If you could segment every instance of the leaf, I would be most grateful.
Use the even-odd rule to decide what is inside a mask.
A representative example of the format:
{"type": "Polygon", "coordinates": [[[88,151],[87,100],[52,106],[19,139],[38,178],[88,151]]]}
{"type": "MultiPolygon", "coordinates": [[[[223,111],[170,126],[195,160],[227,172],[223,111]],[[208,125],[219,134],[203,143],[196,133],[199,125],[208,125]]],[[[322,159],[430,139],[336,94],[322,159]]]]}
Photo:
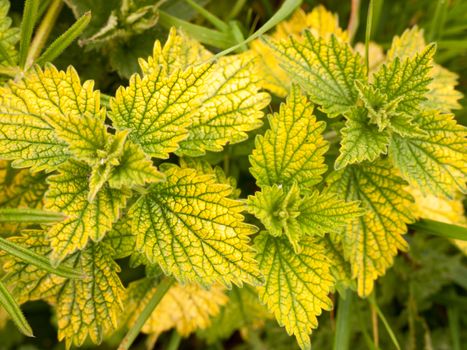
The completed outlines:
{"type": "Polygon", "coordinates": [[[431,81],[430,73],[432,69],[432,59],[436,49],[436,45],[432,44],[423,49],[421,52],[402,60],[398,57],[386,64],[382,65],[380,69],[373,75],[373,85],[387,95],[388,101],[398,100],[397,111],[412,115],[417,114],[420,103],[425,99],[425,94],[429,91],[428,87],[431,81]]]}
{"type": "Polygon", "coordinates": [[[66,72],[60,71],[50,65],[43,70],[36,66],[27,73],[24,79],[17,82],[11,82],[6,86],[0,88],[0,154],[2,159],[13,160],[13,167],[31,167],[33,171],[45,170],[50,171],[55,169],[66,161],[71,155],[68,145],[56,135],[55,127],[67,125],[80,118],[92,119],[93,116],[102,116],[99,103],[100,99],[99,93],[93,90],[93,81],[86,81],[82,86],[77,73],[71,66],[66,72]]]}
{"type": "Polygon", "coordinates": [[[211,321],[211,325],[207,328],[196,333],[207,340],[208,344],[212,344],[220,340],[227,339],[231,336],[234,331],[239,330],[244,331],[261,323],[265,320],[271,318],[271,314],[266,309],[260,302],[257,294],[253,288],[246,285],[241,288],[234,287],[228,293],[229,301],[222,307],[220,311],[211,321]]]}
{"type": "Polygon", "coordinates": [[[46,208],[53,211],[62,212],[68,216],[66,220],[53,226],[49,229],[48,234],[53,251],[51,256],[52,262],[56,264],[63,260],[67,255],[84,248],[90,239],[95,242],[102,240],[107,232],[112,228],[112,224],[118,219],[120,211],[125,205],[128,192],[110,188],[108,185],[104,185],[98,192],[92,202],[88,201],[89,192],[88,179],[91,169],[84,164],[74,161],[70,161],[61,167],[58,175],[49,176],[48,181],[50,187],[46,195],[46,208]]]}
{"type": "MultiPolygon", "coordinates": [[[[220,307],[226,303],[228,299],[224,292],[224,288],[218,285],[213,285],[207,290],[195,284],[189,284],[185,285],[175,284],[169,290],[154,310],[142,329],[143,333],[154,334],[159,334],[174,327],[178,333],[183,336],[187,336],[194,331],[198,329],[203,329],[207,327],[211,324],[211,317],[219,313],[220,307]]],[[[157,284],[148,278],[130,284],[126,305],[131,312],[129,324],[131,325],[146,303],[150,299],[157,289],[157,284]]]]}
{"type": "Polygon", "coordinates": [[[322,110],[332,117],[345,113],[357,102],[357,92],[354,86],[354,81],[364,79],[366,74],[362,59],[358,53],[353,52],[349,44],[341,41],[333,35],[328,39],[317,38],[307,29],[300,40],[292,37],[286,40],[269,42],[284,69],[300,84],[310,97],[311,101],[321,106],[322,110]]]}
{"type": "Polygon", "coordinates": [[[128,214],[133,218],[132,230],[136,236],[136,248],[146,256],[151,263],[158,263],[167,275],[172,275],[182,283],[189,282],[198,282],[203,285],[207,286],[217,282],[230,286],[232,282],[239,285],[243,282],[258,283],[260,278],[252,251],[248,245],[248,235],[255,232],[255,227],[244,223],[240,213],[243,209],[242,203],[229,198],[232,190],[230,186],[216,183],[213,175],[200,175],[193,169],[183,169],[173,166],[165,171],[166,181],[152,185],[148,193],[140,197],[128,214]]]}
{"type": "Polygon", "coordinates": [[[256,178],[258,186],[284,185],[289,188],[294,181],[304,191],[321,181],[321,175],[328,169],[324,163],[324,155],[329,146],[322,136],[325,126],[324,122],[318,122],[313,114],[313,105],[300,93],[299,88],[294,86],[285,104],[281,105],[279,112],[269,116],[270,130],[263,136],[257,136],[254,149],[250,158],[251,167],[250,172],[256,178]]]}
{"type": "MultiPolygon", "coordinates": [[[[429,86],[429,91],[426,96],[428,99],[422,102],[422,106],[431,109],[439,109],[444,112],[448,112],[452,110],[461,108],[458,100],[462,98],[462,94],[454,88],[457,84],[458,75],[436,64],[434,64],[430,74],[432,80],[429,86]]],[[[388,59],[392,60],[397,57],[403,59],[413,55],[423,50],[426,45],[424,38],[424,31],[415,26],[410,29],[408,29],[399,37],[395,37],[388,53],[388,59]]]]}
{"type": "Polygon", "coordinates": [[[0,305],[7,313],[13,321],[17,327],[20,332],[29,337],[34,337],[33,332],[29,324],[25,318],[19,306],[15,300],[10,294],[6,288],[0,280],[0,305]]]}
{"type": "Polygon", "coordinates": [[[353,287],[354,283],[350,263],[346,259],[344,255],[344,250],[342,244],[335,236],[339,234],[331,235],[326,235],[317,241],[319,245],[323,248],[323,252],[328,258],[332,263],[330,271],[336,282],[338,288],[340,284],[346,287],[353,287]]]}
{"type": "Polygon", "coordinates": [[[204,76],[210,67],[206,65],[190,67],[185,70],[177,70],[168,75],[164,73],[164,68],[160,66],[148,75],[142,77],[137,74],[133,75],[127,88],[118,88],[115,98],[110,101],[111,108],[109,115],[117,129],[122,130],[129,129],[129,139],[142,147],[143,151],[153,157],[162,158],[168,158],[169,153],[176,151],[180,142],[188,137],[188,128],[192,122],[193,105],[199,97],[204,81],[204,76]]]}
{"type": "Polygon", "coordinates": [[[385,273],[386,269],[391,266],[398,249],[407,250],[407,243],[401,236],[408,231],[406,224],[414,221],[411,212],[411,197],[404,189],[404,181],[400,179],[386,162],[379,161],[372,164],[364,164],[357,166],[350,166],[341,171],[331,174],[328,180],[329,190],[345,197],[346,201],[355,200],[361,201],[361,207],[365,210],[365,214],[352,223],[346,226],[342,234],[334,236],[338,240],[342,240],[345,256],[349,261],[352,267],[352,276],[357,278],[359,296],[367,296],[372,292],[374,280],[385,273]]]}
{"type": "MultiPolygon", "coordinates": [[[[325,9],[322,5],[318,5],[309,13],[305,13],[302,9],[298,8],[289,19],[278,24],[275,31],[271,36],[272,39],[277,40],[285,39],[291,36],[297,37],[301,34],[303,30],[308,29],[317,37],[329,38],[333,34],[346,42],[348,34],[339,27],[337,15],[333,14],[325,9]]],[[[289,91],[291,83],[289,75],[279,66],[279,62],[270,47],[264,43],[260,38],[251,43],[251,49],[259,57],[258,64],[264,78],[263,87],[280,97],[285,97],[289,91]]]]}
{"type": "Polygon", "coordinates": [[[451,114],[444,114],[434,111],[428,111],[419,114],[417,121],[419,127],[426,133],[403,138],[395,134],[392,136],[389,150],[391,158],[394,164],[401,172],[402,177],[426,193],[452,198],[457,190],[466,191],[465,182],[465,176],[467,172],[466,139],[467,132],[465,127],[458,125],[451,114]]]}
{"type": "MultiPolygon", "coordinates": [[[[220,152],[226,143],[233,144],[243,141],[249,136],[245,133],[261,126],[262,110],[271,102],[268,93],[259,92],[261,86],[260,82],[261,78],[257,69],[257,63],[251,52],[221,58],[211,65],[204,78],[202,85],[198,90],[198,99],[193,99],[190,104],[192,112],[188,138],[182,141],[177,153],[181,155],[196,156],[204,155],[208,151],[220,152]]],[[[167,43],[162,47],[158,41],[154,47],[153,56],[146,61],[140,60],[141,67],[144,74],[151,74],[161,67],[167,75],[171,75],[179,69],[184,70],[194,66],[198,66],[204,62],[212,61],[212,54],[196,41],[190,38],[185,34],[172,28],[167,43]]]]}
{"type": "MultiPolygon", "coordinates": [[[[8,260],[4,267],[8,272],[5,283],[12,288],[13,295],[21,302],[43,299],[54,305],[57,313],[59,341],[65,339],[67,349],[72,345],[81,346],[88,336],[95,343],[100,343],[105,335],[116,328],[118,316],[121,312],[124,289],[118,277],[119,267],[111,258],[111,249],[104,244],[89,244],[86,249],[68,257],[64,263],[82,272],[86,277],[82,279],[66,279],[49,273],[34,266],[15,259],[8,260]]],[[[45,256],[52,253],[47,241],[45,232],[28,230],[22,237],[15,237],[13,241],[28,247],[35,252],[45,256]]]]}
{"type": "Polygon", "coordinates": [[[18,53],[15,47],[19,40],[19,28],[11,27],[12,21],[7,15],[10,7],[10,4],[8,0],[0,0],[0,66],[7,65],[13,66],[17,62],[18,58],[18,53]]]}
{"type": "Polygon", "coordinates": [[[113,225],[111,230],[107,233],[103,240],[107,244],[112,247],[113,251],[112,255],[114,259],[122,259],[127,257],[133,254],[135,250],[135,237],[131,229],[131,218],[125,215],[113,225]]]}
{"type": "Polygon", "coordinates": [[[301,242],[303,249],[301,254],[296,254],[287,240],[262,233],[255,240],[255,246],[258,252],[257,256],[261,271],[266,277],[265,285],[257,287],[260,299],[275,316],[280,326],[284,326],[290,335],[294,334],[301,349],[311,349],[309,335],[312,329],[318,326],[317,316],[321,314],[322,310],[329,310],[333,307],[328,295],[333,287],[334,282],[329,270],[331,263],[322,252],[322,250],[312,237],[305,237],[301,242]]]}
{"type": "Polygon", "coordinates": [[[196,156],[203,155],[207,151],[217,152],[222,150],[225,144],[236,144],[249,138],[246,132],[256,129],[262,125],[261,119],[263,115],[262,109],[269,104],[270,98],[267,93],[259,92],[261,76],[257,73],[256,62],[252,55],[247,53],[220,58],[213,67],[205,82],[196,112],[193,117],[193,123],[190,127],[189,137],[181,143],[181,148],[178,153],[190,156],[196,156]]]}
{"type": "Polygon", "coordinates": [[[368,112],[366,109],[357,107],[352,109],[347,115],[347,120],[345,126],[341,131],[342,137],[340,153],[335,163],[335,170],[341,169],[350,164],[359,163],[365,160],[372,161],[376,159],[382,154],[386,154],[388,145],[390,140],[390,136],[389,132],[385,130],[380,132],[376,124],[370,124],[368,116],[368,112]]]}

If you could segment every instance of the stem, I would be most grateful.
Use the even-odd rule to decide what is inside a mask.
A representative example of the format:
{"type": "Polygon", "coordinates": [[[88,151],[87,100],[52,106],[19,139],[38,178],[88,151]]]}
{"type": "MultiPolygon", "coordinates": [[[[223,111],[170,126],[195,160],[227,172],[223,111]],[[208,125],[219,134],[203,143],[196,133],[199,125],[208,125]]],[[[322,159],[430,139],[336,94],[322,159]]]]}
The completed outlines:
{"type": "Polygon", "coordinates": [[[151,298],[142,311],[133,326],[128,332],[123,339],[118,348],[118,350],[128,350],[140,332],[143,326],[169,289],[174,282],[174,278],[164,278],[159,284],[155,293],[151,298]]]}
{"type": "Polygon", "coordinates": [[[334,342],[334,350],[345,350],[349,349],[349,343],[352,323],[350,319],[352,315],[352,311],[353,295],[350,290],[346,290],[344,296],[339,298],[339,302],[337,310],[337,315],[336,330],[334,342]]]}
{"type": "Polygon", "coordinates": [[[168,344],[166,350],[176,350],[178,349],[181,342],[181,337],[179,333],[175,330],[172,333],[168,344]]]}
{"type": "Polygon", "coordinates": [[[62,0],[53,0],[46,13],[41,23],[31,44],[28,54],[26,62],[26,67],[31,66],[34,61],[39,55],[45,44],[49,36],[54,25],[63,6],[62,0]]]}
{"type": "Polygon", "coordinates": [[[232,8],[231,12],[227,15],[226,19],[229,20],[234,18],[238,15],[245,4],[246,2],[246,0],[237,0],[235,4],[232,8]]]}
{"type": "Polygon", "coordinates": [[[373,9],[375,5],[375,1],[374,0],[370,0],[368,11],[366,28],[365,41],[365,61],[367,70],[367,74],[369,74],[369,45],[371,37],[372,30],[373,14],[373,9]]]}
{"type": "Polygon", "coordinates": [[[378,321],[377,312],[375,307],[372,303],[371,305],[371,315],[372,321],[373,339],[374,343],[377,348],[379,348],[379,336],[378,321]]]}
{"type": "Polygon", "coordinates": [[[39,5],[39,0],[26,0],[25,2],[22,20],[21,22],[20,37],[19,63],[20,68],[24,68],[25,65],[31,38],[37,18],[37,13],[39,5]]]}
{"type": "Polygon", "coordinates": [[[351,0],[351,11],[347,31],[348,29],[350,42],[352,42],[354,38],[359,25],[359,16],[360,10],[361,0],[351,0]]]}
{"type": "Polygon", "coordinates": [[[17,67],[0,67],[0,75],[7,76],[11,78],[14,78],[21,72],[19,68],[17,67]]]}
{"type": "Polygon", "coordinates": [[[185,2],[201,15],[221,32],[227,32],[229,28],[227,24],[223,21],[192,0],[185,0],[185,2]]]}

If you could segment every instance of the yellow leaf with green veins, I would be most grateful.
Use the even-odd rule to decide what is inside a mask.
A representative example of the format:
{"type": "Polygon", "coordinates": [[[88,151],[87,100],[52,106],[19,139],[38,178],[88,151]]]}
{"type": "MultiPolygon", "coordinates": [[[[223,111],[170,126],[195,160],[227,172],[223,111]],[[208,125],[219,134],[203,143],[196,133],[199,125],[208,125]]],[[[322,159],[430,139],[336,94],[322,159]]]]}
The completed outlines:
{"type": "Polygon", "coordinates": [[[321,181],[321,175],[326,171],[327,167],[324,163],[324,155],[329,147],[322,134],[326,126],[324,122],[317,121],[313,113],[313,105],[300,92],[298,87],[294,86],[285,104],[281,105],[279,112],[269,116],[270,129],[262,136],[257,136],[254,149],[249,159],[252,166],[249,171],[256,178],[258,186],[282,185],[289,187],[295,182],[303,192],[321,181]]]}
{"type": "Polygon", "coordinates": [[[189,282],[197,282],[203,285],[210,285],[216,282],[226,285],[248,283],[258,283],[261,278],[251,249],[248,245],[249,235],[256,231],[255,227],[244,223],[241,213],[244,205],[238,201],[228,198],[232,191],[230,186],[217,183],[213,175],[201,175],[192,169],[173,166],[165,170],[166,181],[152,185],[146,194],[142,195],[132,208],[129,214],[133,219],[132,229],[136,237],[136,247],[153,263],[158,263],[167,275],[172,275],[182,283],[189,282]]]}
{"type": "Polygon", "coordinates": [[[337,285],[341,284],[345,287],[355,289],[353,286],[354,282],[352,275],[351,266],[349,262],[345,258],[344,254],[344,250],[342,246],[342,242],[335,238],[335,237],[341,233],[334,234],[326,235],[317,241],[322,248],[324,253],[332,263],[330,270],[335,280],[337,285]]]}
{"type": "Polygon", "coordinates": [[[335,169],[341,169],[347,166],[348,164],[359,163],[365,160],[372,161],[376,159],[382,154],[386,154],[388,145],[390,140],[390,134],[388,130],[379,131],[377,125],[370,123],[368,116],[368,110],[361,107],[354,107],[346,115],[347,120],[344,127],[341,131],[342,138],[341,142],[340,153],[335,162],[335,169]]]}
{"type": "Polygon", "coordinates": [[[362,164],[358,166],[349,166],[343,170],[331,174],[328,179],[329,190],[345,197],[346,201],[359,200],[361,207],[365,210],[365,214],[346,226],[342,233],[330,236],[342,242],[346,259],[350,262],[352,269],[352,276],[357,278],[359,296],[367,296],[373,291],[373,284],[377,277],[383,275],[388,267],[392,265],[394,257],[399,249],[403,250],[407,249],[407,243],[402,236],[407,230],[406,224],[411,223],[414,219],[411,213],[411,197],[404,189],[405,183],[396,173],[387,162],[380,161],[370,164],[362,164]]]}
{"type": "Polygon", "coordinates": [[[10,62],[17,63],[18,54],[15,47],[19,40],[20,36],[20,32],[19,28],[11,27],[12,21],[7,15],[10,7],[10,4],[8,0],[0,0],[0,44],[3,48],[2,52],[3,51],[9,56],[9,60],[0,53],[0,65],[10,66],[10,62]]]}
{"type": "Polygon", "coordinates": [[[253,55],[249,53],[236,55],[220,58],[212,68],[206,79],[198,105],[194,104],[196,111],[193,116],[193,122],[190,128],[189,136],[186,140],[181,142],[180,149],[177,153],[192,156],[201,156],[207,151],[221,152],[225,144],[235,144],[243,141],[248,138],[247,132],[262,126],[263,109],[270,103],[270,95],[259,91],[261,87],[260,82],[262,78],[257,70],[257,63],[253,55]]]}
{"type": "Polygon", "coordinates": [[[57,136],[55,129],[56,125],[67,125],[70,121],[85,116],[84,118],[102,118],[99,93],[93,90],[93,81],[86,81],[81,85],[77,72],[71,67],[65,71],[59,71],[54,67],[50,65],[43,70],[36,66],[31,69],[22,80],[15,82],[10,82],[5,86],[0,88],[0,153],[2,159],[13,160],[13,167],[31,167],[33,171],[45,170],[50,171],[55,169],[69,158],[71,154],[67,143],[57,136]]]}
{"type": "Polygon", "coordinates": [[[358,94],[353,81],[365,79],[366,73],[361,56],[352,50],[349,44],[338,39],[333,35],[329,38],[317,38],[309,30],[305,30],[302,38],[291,37],[286,40],[276,41],[272,40],[268,42],[282,66],[296,82],[300,84],[310,97],[311,101],[321,106],[322,110],[327,113],[329,117],[334,117],[346,112],[356,104],[358,94]]]}
{"type": "MultiPolygon", "coordinates": [[[[300,8],[287,20],[280,23],[276,26],[275,32],[271,34],[271,38],[275,40],[285,39],[291,36],[297,37],[307,28],[317,37],[329,38],[333,34],[343,41],[348,41],[348,34],[339,27],[337,15],[330,12],[320,5],[314,8],[310,13],[306,13],[300,8]]],[[[264,78],[262,84],[265,88],[280,97],[285,97],[291,86],[290,78],[287,72],[280,67],[278,60],[269,46],[264,43],[261,39],[256,39],[251,44],[251,49],[258,57],[258,64],[264,78]]]]}
{"type": "Polygon", "coordinates": [[[332,307],[332,303],[328,296],[334,285],[334,280],[330,273],[331,262],[323,253],[323,248],[311,237],[302,238],[301,244],[303,248],[301,254],[296,254],[287,239],[272,236],[262,232],[255,240],[255,246],[258,252],[257,256],[261,271],[265,277],[265,284],[257,288],[260,299],[275,316],[279,324],[285,327],[288,333],[295,336],[301,349],[311,349],[309,336],[313,328],[317,327],[318,323],[317,316],[321,314],[323,309],[329,311],[332,307]]]}
{"type": "Polygon", "coordinates": [[[465,182],[467,171],[467,130],[464,126],[457,124],[452,114],[442,114],[436,111],[426,111],[419,114],[417,120],[417,124],[424,133],[403,138],[395,134],[391,137],[390,150],[390,156],[395,166],[400,170],[402,177],[425,193],[433,194],[452,198],[458,190],[466,192],[465,182]]]}
{"type": "Polygon", "coordinates": [[[48,177],[49,189],[46,195],[46,208],[53,211],[64,213],[69,218],[56,224],[49,229],[48,234],[53,251],[51,258],[53,262],[57,264],[70,254],[85,247],[90,239],[96,242],[100,241],[111,228],[113,223],[119,218],[120,210],[126,205],[126,200],[129,195],[128,191],[113,189],[106,184],[98,191],[92,203],[88,199],[89,195],[88,180],[91,170],[87,165],[71,160],[60,168],[59,174],[48,177]]]}
{"type": "Polygon", "coordinates": [[[433,66],[432,61],[436,48],[435,44],[431,44],[424,48],[421,52],[403,59],[396,57],[380,67],[378,71],[372,76],[372,84],[378,89],[386,94],[389,102],[398,99],[396,111],[414,115],[418,112],[420,103],[425,100],[425,95],[429,90],[428,86],[432,80],[430,75],[433,66]]]}
{"type": "Polygon", "coordinates": [[[133,254],[135,250],[135,237],[132,232],[131,225],[131,219],[128,215],[124,215],[113,225],[111,230],[107,233],[103,240],[103,242],[111,246],[114,252],[113,255],[114,259],[122,259],[127,257],[133,254]]]}
{"type": "Polygon", "coordinates": [[[171,29],[167,43],[163,47],[157,42],[154,49],[153,56],[146,61],[142,60],[140,62],[144,74],[154,74],[158,69],[162,69],[165,74],[174,74],[178,69],[183,70],[195,67],[199,68],[199,64],[211,60],[210,68],[207,72],[197,92],[197,99],[190,100],[190,109],[192,113],[189,118],[192,123],[186,127],[190,130],[188,137],[181,142],[177,153],[181,155],[196,156],[204,155],[206,151],[221,151],[224,145],[237,143],[247,139],[247,132],[257,128],[262,124],[261,119],[263,115],[262,109],[269,105],[270,99],[268,94],[260,91],[262,78],[259,73],[256,60],[253,54],[246,53],[224,57],[212,62],[212,54],[197,42],[181,32],[171,29]]]}
{"type": "MultiPolygon", "coordinates": [[[[462,94],[454,88],[457,86],[458,75],[436,64],[435,63],[430,74],[432,80],[429,86],[429,91],[426,96],[428,100],[422,101],[422,106],[431,109],[439,109],[444,112],[448,112],[454,109],[462,108],[458,101],[462,98],[462,94]]],[[[426,45],[424,38],[423,30],[416,26],[407,30],[399,37],[395,37],[388,53],[388,59],[393,60],[396,56],[402,59],[413,55],[423,50],[426,45]]]]}
{"type": "MultiPolygon", "coordinates": [[[[85,278],[81,279],[68,279],[51,274],[34,266],[27,264],[20,260],[12,259],[4,266],[8,273],[5,282],[11,289],[16,298],[23,302],[42,299],[53,305],[57,313],[58,335],[59,340],[65,339],[66,347],[82,345],[88,336],[96,344],[100,343],[104,337],[116,328],[118,318],[122,311],[122,300],[124,296],[124,289],[118,277],[119,267],[112,259],[113,252],[107,245],[90,243],[86,249],[70,256],[63,263],[83,272],[85,278]]],[[[47,256],[52,253],[44,231],[35,231],[29,230],[24,232],[23,236],[12,238],[15,242],[25,246],[37,253],[47,256]]]]}
{"type": "MultiPolygon", "coordinates": [[[[204,329],[211,325],[211,317],[218,314],[222,305],[226,304],[228,299],[224,292],[224,288],[218,285],[213,285],[209,289],[205,289],[195,284],[188,284],[184,285],[176,284],[170,288],[161,301],[154,310],[142,328],[142,332],[150,334],[159,334],[170,329],[175,328],[178,333],[185,337],[197,329],[204,329]]],[[[126,305],[131,314],[129,325],[132,325],[144,306],[157,290],[157,283],[147,278],[130,284],[126,305]]]]}
{"type": "Polygon", "coordinates": [[[188,137],[188,128],[192,122],[193,108],[202,93],[202,89],[205,83],[205,76],[210,69],[209,65],[191,66],[185,70],[177,69],[168,75],[162,66],[155,67],[151,74],[142,77],[136,74],[131,77],[128,88],[121,87],[117,90],[116,97],[111,99],[109,115],[118,130],[130,130],[129,139],[140,145],[149,156],[160,158],[168,158],[169,154],[177,150],[180,142],[188,137]]]}

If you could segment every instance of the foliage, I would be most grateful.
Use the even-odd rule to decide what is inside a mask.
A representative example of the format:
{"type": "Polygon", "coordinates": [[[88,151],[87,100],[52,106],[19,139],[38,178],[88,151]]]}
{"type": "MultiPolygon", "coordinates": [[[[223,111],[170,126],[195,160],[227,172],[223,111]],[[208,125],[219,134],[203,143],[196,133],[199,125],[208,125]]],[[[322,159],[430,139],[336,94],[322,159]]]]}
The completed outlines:
{"type": "MultiPolygon", "coordinates": [[[[307,11],[299,7],[288,19],[276,25],[272,32],[245,44],[246,31],[238,21],[220,19],[218,11],[202,1],[157,2],[122,0],[103,2],[64,0],[79,20],[40,55],[58,13],[54,8],[60,0],[39,7],[37,0],[27,0],[20,30],[9,17],[9,1],[0,0],[0,74],[5,77],[0,86],[0,187],[1,285],[2,304],[26,335],[32,334],[16,302],[27,312],[32,301],[45,301],[56,319],[57,337],[67,346],[91,346],[128,349],[140,331],[148,335],[148,343],[166,340],[166,332],[187,337],[194,333],[201,343],[217,346],[238,331],[246,348],[330,348],[336,306],[339,328],[335,344],[344,333],[358,349],[367,346],[386,348],[401,343],[412,349],[438,342],[431,330],[447,330],[429,319],[432,304],[440,302],[447,311],[453,344],[460,344],[462,337],[456,330],[464,320],[454,308],[460,290],[465,289],[465,242],[429,237],[415,224],[420,217],[458,225],[459,232],[466,232],[462,194],[466,192],[467,154],[466,129],[452,113],[461,107],[456,74],[437,63],[437,44],[426,42],[423,29],[415,26],[394,37],[387,51],[374,42],[354,43],[355,30],[340,28],[338,16],[321,5],[307,11]],[[83,55],[94,55],[112,83],[82,79],[81,62],[66,55],[52,63],[78,35],[83,55]],[[42,18],[28,51],[24,46],[32,37],[26,33],[42,18]],[[360,321],[372,312],[372,330],[360,321]],[[227,43],[238,44],[234,53],[222,51],[227,43]],[[297,341],[277,334],[277,324],[297,341]],[[405,306],[400,315],[390,311],[395,304],[405,306]],[[376,316],[387,331],[380,338],[376,316]],[[217,29],[202,27],[203,18],[217,29]],[[60,61],[71,64],[62,70],[60,61]]],[[[281,16],[299,2],[285,1],[281,16]]],[[[0,327],[5,318],[0,308],[0,327]]]]}

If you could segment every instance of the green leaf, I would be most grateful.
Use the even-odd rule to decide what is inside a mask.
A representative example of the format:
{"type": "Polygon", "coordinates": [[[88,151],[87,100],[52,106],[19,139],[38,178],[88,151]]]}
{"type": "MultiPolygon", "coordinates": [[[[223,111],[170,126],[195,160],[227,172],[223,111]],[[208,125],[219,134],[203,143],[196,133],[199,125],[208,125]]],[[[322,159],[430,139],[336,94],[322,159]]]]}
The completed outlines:
{"type": "Polygon", "coordinates": [[[342,171],[331,174],[328,180],[329,190],[345,197],[346,201],[359,200],[366,213],[354,223],[347,225],[341,234],[330,237],[342,242],[346,259],[351,263],[353,277],[357,278],[359,296],[366,296],[371,294],[374,280],[385,273],[386,269],[391,266],[398,249],[407,250],[407,243],[401,236],[408,231],[406,224],[414,221],[411,212],[411,196],[404,190],[405,182],[397,176],[395,171],[385,162],[379,161],[372,164],[363,164],[359,166],[350,166],[342,171]]]}
{"type": "Polygon", "coordinates": [[[16,64],[18,58],[18,54],[15,47],[19,39],[19,28],[11,27],[12,21],[7,15],[10,7],[10,4],[8,0],[0,0],[0,66],[6,65],[13,66],[16,64]]]}
{"type": "Polygon", "coordinates": [[[424,50],[415,55],[402,60],[398,57],[386,64],[382,65],[379,69],[373,76],[373,85],[378,89],[386,94],[388,101],[398,100],[396,111],[412,115],[416,115],[418,111],[420,103],[425,100],[425,94],[429,91],[428,87],[432,79],[430,75],[432,68],[432,59],[436,49],[436,45],[432,44],[427,46],[424,50]]]}
{"type": "MultiPolygon", "coordinates": [[[[91,121],[94,116],[101,116],[99,92],[93,91],[93,81],[88,81],[81,85],[77,72],[71,67],[65,72],[59,71],[51,65],[42,70],[36,65],[26,75],[24,79],[17,82],[10,82],[6,87],[0,87],[0,156],[4,159],[13,160],[13,167],[31,167],[33,171],[45,170],[50,171],[55,169],[69,158],[71,154],[67,143],[58,137],[55,131],[55,127],[73,126],[81,117],[91,121]]],[[[83,129],[79,130],[88,135],[83,129]]]]}
{"type": "Polygon", "coordinates": [[[33,332],[29,324],[25,318],[19,306],[15,300],[10,294],[6,288],[0,280],[0,306],[4,308],[17,327],[20,331],[20,332],[29,337],[33,337],[33,332]]]}
{"type": "MultiPolygon", "coordinates": [[[[57,313],[59,341],[65,339],[67,349],[72,345],[81,346],[88,336],[97,344],[101,342],[104,336],[115,330],[117,326],[118,317],[122,311],[122,302],[124,295],[124,289],[118,277],[119,267],[112,259],[112,250],[104,243],[96,244],[90,243],[85,250],[69,256],[64,263],[83,273],[86,277],[82,279],[67,279],[49,273],[36,267],[15,259],[9,260],[4,267],[8,273],[4,282],[10,287],[15,298],[22,302],[42,299],[47,301],[53,305],[57,313]]],[[[22,237],[14,237],[13,241],[28,247],[37,253],[46,256],[52,254],[44,231],[27,231],[22,237]]]]}
{"type": "Polygon", "coordinates": [[[111,230],[107,233],[103,240],[106,243],[112,247],[113,251],[113,255],[114,259],[122,259],[127,257],[133,254],[135,250],[135,236],[132,232],[131,225],[131,218],[125,215],[113,225],[111,230]]]}
{"type": "Polygon", "coordinates": [[[200,92],[204,82],[204,76],[209,69],[208,65],[203,65],[182,70],[177,70],[169,74],[165,74],[164,67],[160,66],[149,74],[142,77],[136,74],[131,77],[128,88],[119,88],[115,97],[110,102],[111,107],[110,116],[116,128],[122,130],[129,129],[129,139],[141,146],[144,152],[153,157],[162,158],[168,158],[169,153],[176,151],[180,142],[188,137],[188,128],[192,122],[193,106],[199,98],[200,92]]]}
{"type": "Polygon", "coordinates": [[[283,67],[302,87],[308,94],[312,102],[321,105],[321,109],[331,117],[345,113],[354,105],[357,99],[357,92],[354,86],[354,80],[363,80],[367,75],[360,55],[354,52],[348,43],[342,41],[333,35],[328,39],[315,37],[310,30],[305,30],[303,37],[299,39],[292,37],[286,40],[270,43],[283,67]]]}
{"type": "Polygon", "coordinates": [[[380,132],[377,125],[370,123],[368,116],[368,112],[365,108],[357,107],[351,109],[349,113],[346,115],[347,119],[345,126],[341,131],[342,137],[340,153],[335,163],[335,169],[341,169],[347,166],[348,164],[359,163],[365,160],[373,161],[378,158],[381,154],[386,154],[388,145],[390,140],[390,136],[389,132],[385,130],[380,132]]]}
{"type": "Polygon", "coordinates": [[[324,163],[324,155],[329,146],[322,136],[325,126],[325,122],[318,122],[313,114],[313,106],[306,97],[302,96],[298,87],[294,86],[285,104],[281,105],[279,112],[269,116],[270,130],[263,136],[257,136],[254,149],[250,158],[251,167],[250,171],[257,180],[258,186],[282,185],[289,188],[295,181],[302,191],[306,192],[308,188],[320,182],[322,178],[321,175],[326,171],[327,167],[324,163]]]}
{"type": "Polygon", "coordinates": [[[467,143],[466,138],[467,132],[464,126],[458,125],[451,114],[441,114],[435,111],[429,111],[418,114],[417,125],[426,133],[402,138],[396,134],[392,136],[389,149],[391,158],[394,164],[401,172],[402,177],[415,186],[419,187],[422,192],[453,198],[457,190],[466,191],[465,178],[467,171],[467,160],[466,153],[467,143]]]}
{"type": "Polygon", "coordinates": [[[89,239],[95,242],[102,240],[119,216],[121,208],[125,206],[128,195],[127,191],[112,189],[106,184],[98,191],[93,201],[88,201],[89,193],[88,180],[91,170],[87,165],[74,161],[70,161],[60,168],[59,174],[48,177],[49,189],[46,195],[46,205],[48,209],[65,213],[69,218],[51,227],[47,233],[53,250],[51,257],[53,263],[57,264],[70,254],[85,247],[89,239]]]}
{"type": "Polygon", "coordinates": [[[436,221],[428,219],[422,219],[410,225],[410,228],[414,229],[418,231],[442,237],[460,240],[467,241],[467,228],[462,226],[436,221]]]}
{"type": "Polygon", "coordinates": [[[136,247],[153,263],[158,263],[166,274],[172,275],[181,282],[193,281],[205,285],[210,285],[214,282],[220,282],[228,286],[232,283],[239,284],[243,282],[258,283],[260,277],[254,258],[253,253],[248,245],[248,236],[255,232],[255,227],[244,223],[240,213],[243,209],[242,203],[229,198],[232,190],[230,186],[216,183],[213,175],[200,175],[193,169],[183,169],[173,166],[165,171],[166,181],[152,185],[147,194],[141,196],[130,211],[129,215],[133,218],[132,230],[136,236],[136,247]]]}
{"type": "Polygon", "coordinates": [[[288,333],[295,336],[301,349],[311,349],[309,334],[312,329],[317,327],[318,322],[317,317],[323,310],[329,310],[333,307],[328,295],[333,287],[334,282],[329,270],[331,263],[323,253],[321,248],[311,236],[302,239],[301,244],[303,248],[301,254],[295,254],[294,250],[286,239],[275,237],[262,233],[255,240],[255,246],[258,252],[257,257],[260,265],[260,269],[266,279],[264,286],[258,286],[257,288],[260,299],[275,316],[279,324],[285,327],[288,333]]]}

